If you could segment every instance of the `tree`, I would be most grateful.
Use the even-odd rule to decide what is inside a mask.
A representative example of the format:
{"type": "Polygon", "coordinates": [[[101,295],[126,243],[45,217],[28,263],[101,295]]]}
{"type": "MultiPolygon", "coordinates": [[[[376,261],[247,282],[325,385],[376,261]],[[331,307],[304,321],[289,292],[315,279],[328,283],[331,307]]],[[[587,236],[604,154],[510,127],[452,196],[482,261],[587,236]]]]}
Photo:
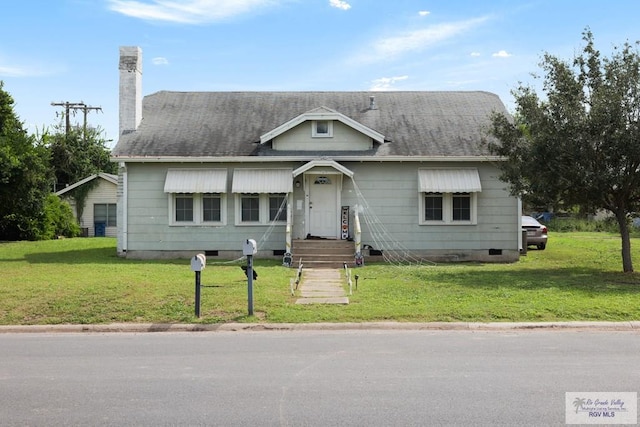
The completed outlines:
{"type": "Polygon", "coordinates": [[[603,58],[594,45],[594,37],[588,28],[583,33],[584,49],[570,62],[564,61],[548,53],[544,54],[540,65],[544,72],[542,89],[543,97],[539,96],[533,87],[521,84],[511,92],[515,99],[516,110],[513,119],[497,113],[492,118],[491,133],[497,141],[488,143],[490,151],[506,159],[500,164],[502,179],[509,183],[513,194],[545,200],[551,203],[561,201],[593,210],[606,209],[613,213],[617,221],[621,237],[623,272],[633,272],[629,226],[630,216],[640,208],[640,55],[636,47],[628,42],[614,49],[610,58],[603,58]]]}
{"type": "Polygon", "coordinates": [[[44,207],[44,202],[50,188],[50,170],[48,166],[48,151],[36,138],[27,134],[13,109],[14,100],[3,88],[3,82],[0,80],[0,240],[19,240],[24,239],[31,240],[39,237],[43,229],[45,220],[44,207]]]}

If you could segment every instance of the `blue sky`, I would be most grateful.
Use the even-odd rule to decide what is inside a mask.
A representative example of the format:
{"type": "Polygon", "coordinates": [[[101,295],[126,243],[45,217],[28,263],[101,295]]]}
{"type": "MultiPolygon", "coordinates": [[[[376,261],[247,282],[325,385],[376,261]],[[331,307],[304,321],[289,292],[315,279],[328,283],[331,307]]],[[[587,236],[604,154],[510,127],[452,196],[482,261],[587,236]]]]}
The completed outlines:
{"type": "MultiPolygon", "coordinates": [[[[481,90],[497,93],[510,110],[513,102],[510,92],[519,82],[534,82],[530,73],[539,71],[538,64],[544,51],[569,60],[582,46],[581,34],[587,25],[594,34],[597,48],[607,56],[613,46],[640,39],[640,0],[491,0],[393,0],[13,0],[3,5],[0,21],[0,78],[16,102],[15,110],[31,133],[59,122],[60,107],[51,106],[52,102],[81,102],[103,110],[88,114],[89,125],[100,126],[113,147],[118,133],[118,58],[120,46],[141,46],[143,53],[143,91],[145,95],[162,90],[191,91],[403,90],[481,90]]],[[[81,114],[71,120],[81,122],[81,114]]]]}

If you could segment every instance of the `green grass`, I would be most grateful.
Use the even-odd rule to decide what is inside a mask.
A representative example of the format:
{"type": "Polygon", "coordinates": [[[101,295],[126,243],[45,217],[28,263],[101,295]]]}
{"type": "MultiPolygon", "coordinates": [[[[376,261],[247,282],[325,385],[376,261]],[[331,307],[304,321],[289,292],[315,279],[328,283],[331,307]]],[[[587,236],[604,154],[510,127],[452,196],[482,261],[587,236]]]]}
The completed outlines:
{"type": "MultiPolygon", "coordinates": [[[[553,233],[546,251],[531,250],[516,264],[447,264],[416,266],[368,265],[351,271],[359,276],[358,285],[347,306],[311,305],[296,305],[289,291],[289,279],[295,277],[295,270],[282,267],[279,262],[257,260],[254,265],[259,275],[254,288],[254,316],[247,316],[247,283],[239,263],[224,263],[209,257],[207,267],[202,273],[202,299],[200,320],[194,316],[194,274],[190,269],[189,260],[147,261],[121,259],[115,255],[115,240],[108,238],[82,238],[35,242],[0,243],[0,324],[81,324],[121,322],[166,323],[279,322],[359,322],[387,320],[421,322],[436,321],[465,321],[482,322],[501,321],[640,320],[640,274],[621,273],[620,240],[614,233],[553,233]]],[[[640,255],[640,239],[633,239],[634,260],[640,255]]]]}

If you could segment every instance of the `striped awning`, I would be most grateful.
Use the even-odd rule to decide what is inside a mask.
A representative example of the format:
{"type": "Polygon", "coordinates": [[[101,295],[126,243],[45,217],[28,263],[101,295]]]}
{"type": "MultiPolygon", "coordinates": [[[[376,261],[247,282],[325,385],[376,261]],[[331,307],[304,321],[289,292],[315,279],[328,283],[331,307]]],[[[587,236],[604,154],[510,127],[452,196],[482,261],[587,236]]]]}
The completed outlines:
{"type": "Polygon", "coordinates": [[[419,192],[445,193],[451,193],[482,192],[478,169],[421,169],[418,171],[419,181],[419,192]]]}
{"type": "Polygon", "coordinates": [[[226,193],[227,181],[227,169],[169,169],[166,176],[164,190],[165,193],[226,193]]]}
{"type": "Polygon", "coordinates": [[[289,193],[293,191],[293,173],[292,169],[235,169],[233,174],[232,193],[289,193]]]}

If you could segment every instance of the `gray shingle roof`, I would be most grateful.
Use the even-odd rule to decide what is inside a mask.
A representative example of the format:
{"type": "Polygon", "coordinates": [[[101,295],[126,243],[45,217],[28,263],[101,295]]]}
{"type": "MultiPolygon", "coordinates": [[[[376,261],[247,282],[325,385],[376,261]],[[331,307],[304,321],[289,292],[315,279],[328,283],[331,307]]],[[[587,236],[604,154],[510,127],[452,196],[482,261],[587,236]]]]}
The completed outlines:
{"type": "MultiPolygon", "coordinates": [[[[507,114],[499,96],[486,92],[176,92],[162,91],[146,96],[143,101],[143,116],[141,124],[135,132],[122,135],[112,153],[113,157],[290,156],[294,152],[277,152],[271,149],[269,144],[257,144],[261,136],[294,118],[317,107],[328,107],[384,135],[390,141],[367,152],[353,152],[354,156],[484,156],[488,154],[481,144],[481,139],[486,138],[490,114],[495,111],[507,114]],[[369,109],[369,96],[375,96],[376,110],[369,109]]],[[[319,153],[323,155],[339,154],[343,156],[349,153],[319,153]]],[[[315,153],[304,152],[299,154],[310,155],[315,153]]]]}

